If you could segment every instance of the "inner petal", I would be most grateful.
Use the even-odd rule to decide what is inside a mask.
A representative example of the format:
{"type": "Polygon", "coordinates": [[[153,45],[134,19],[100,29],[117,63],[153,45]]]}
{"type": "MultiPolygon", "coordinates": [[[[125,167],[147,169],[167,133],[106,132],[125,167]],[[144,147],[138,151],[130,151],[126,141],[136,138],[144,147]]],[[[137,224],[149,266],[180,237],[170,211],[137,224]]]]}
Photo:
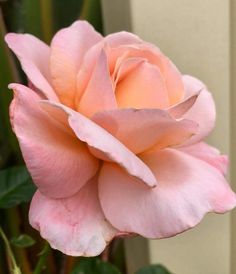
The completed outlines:
{"type": "MultiPolygon", "coordinates": [[[[118,82],[116,88],[116,96],[118,107],[123,108],[158,108],[162,109],[167,108],[169,104],[168,95],[163,77],[162,76],[158,67],[151,64],[145,61],[143,61],[133,70],[129,74],[129,69],[126,76],[122,75],[123,77],[122,81],[117,80],[118,82]]],[[[127,67],[131,65],[127,63],[127,67]]]]}

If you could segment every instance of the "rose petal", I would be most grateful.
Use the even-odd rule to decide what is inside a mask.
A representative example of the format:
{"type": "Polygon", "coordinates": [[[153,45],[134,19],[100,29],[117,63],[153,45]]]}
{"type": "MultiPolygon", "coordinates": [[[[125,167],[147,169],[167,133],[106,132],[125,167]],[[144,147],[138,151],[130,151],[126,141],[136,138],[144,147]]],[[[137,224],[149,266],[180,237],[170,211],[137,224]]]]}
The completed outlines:
{"type": "Polygon", "coordinates": [[[80,100],[86,89],[90,80],[98,59],[101,54],[101,52],[104,48],[104,42],[102,39],[102,41],[96,44],[89,49],[88,50],[85,54],[80,68],[76,78],[76,89],[75,104],[77,111],[80,100]]]}
{"type": "Polygon", "coordinates": [[[188,75],[183,75],[182,78],[184,84],[185,94],[185,98],[188,98],[194,95],[198,92],[202,90],[202,89],[206,89],[206,88],[205,84],[198,79],[192,76],[188,75]]]}
{"type": "Polygon", "coordinates": [[[138,67],[140,64],[145,62],[147,60],[143,58],[133,57],[135,58],[125,58],[127,57],[126,54],[125,54],[118,58],[116,62],[114,71],[112,75],[112,78],[114,82],[114,86],[116,86],[118,82],[123,80],[125,76],[138,67]]]}
{"type": "Polygon", "coordinates": [[[60,104],[56,104],[46,101],[42,104],[44,104],[44,109],[51,113],[55,112],[54,116],[57,117],[60,115],[68,116],[68,120],[71,127],[74,132],[79,139],[83,142],[87,143],[92,154],[97,157],[103,160],[115,162],[125,169],[129,174],[135,177],[139,178],[145,183],[150,186],[156,186],[156,180],[149,168],[134,154],[114,137],[108,132],[98,125],[89,119],[79,113],[74,111],[71,109],[60,104]]]}
{"type": "Polygon", "coordinates": [[[204,139],[213,130],[215,123],[216,113],[214,101],[212,96],[210,92],[205,88],[201,82],[194,78],[189,76],[185,76],[184,79],[185,86],[187,94],[194,94],[199,93],[199,94],[195,102],[191,108],[180,117],[182,118],[191,120],[197,122],[199,125],[199,132],[190,140],[186,141],[185,145],[188,145],[196,143],[204,139]]]}
{"type": "Polygon", "coordinates": [[[21,63],[23,69],[26,74],[35,87],[39,89],[47,98],[58,102],[58,99],[50,84],[51,82],[51,78],[49,70],[49,62],[50,48],[46,44],[35,37],[29,34],[23,34],[9,33],[5,36],[5,40],[9,47],[16,55],[21,63]]]}
{"type": "Polygon", "coordinates": [[[116,48],[112,48],[110,55],[112,56],[108,59],[112,59],[110,61],[111,72],[115,67],[115,62],[117,58],[123,55],[126,55],[126,58],[135,58],[133,57],[143,58],[147,60],[147,62],[153,65],[159,69],[164,80],[167,90],[168,97],[170,105],[173,105],[181,102],[184,97],[184,87],[181,73],[178,70],[174,64],[165,56],[163,54],[157,47],[149,43],[144,42],[134,45],[122,45],[116,48]]]}
{"type": "Polygon", "coordinates": [[[164,80],[161,75],[158,67],[152,65],[146,62],[139,64],[139,66],[124,77],[124,79],[117,84],[116,89],[116,95],[118,106],[121,108],[160,108],[162,109],[168,107],[169,103],[168,100],[168,96],[164,80]]]}
{"type": "Polygon", "coordinates": [[[123,143],[128,148],[136,154],[137,154],[155,145],[157,147],[162,148],[179,144],[185,141],[198,131],[197,123],[191,121],[185,120],[176,121],[165,111],[157,109],[142,109],[138,110],[134,109],[116,109],[118,110],[107,111],[96,113],[91,119],[105,129],[123,143]]]}
{"type": "Polygon", "coordinates": [[[120,31],[122,32],[118,32],[111,34],[107,35],[104,40],[105,40],[105,44],[106,43],[111,47],[117,47],[123,45],[137,44],[141,44],[143,41],[136,35],[135,34],[124,31],[120,31]]]}
{"type": "Polygon", "coordinates": [[[39,188],[41,192],[48,196],[57,198],[70,196],[74,194],[97,172],[98,166],[98,162],[89,152],[86,146],[78,140],[68,125],[64,126],[50,117],[50,113],[46,113],[39,107],[37,95],[31,90],[21,85],[13,84],[9,87],[15,91],[15,96],[11,108],[11,115],[13,127],[20,144],[24,159],[35,183],[39,188]]]}
{"type": "Polygon", "coordinates": [[[181,118],[194,104],[196,101],[198,97],[200,92],[196,94],[175,105],[174,105],[167,109],[167,112],[173,117],[177,119],[181,118]]]}
{"type": "Polygon", "coordinates": [[[59,97],[60,97],[61,102],[69,106],[74,106],[74,103],[76,91],[76,80],[77,74],[82,62],[84,56],[87,51],[95,44],[102,40],[102,36],[94,30],[94,29],[90,24],[85,21],[77,21],[69,27],[63,29],[56,33],[52,41],[51,46],[51,72],[53,79],[53,84],[59,97]]]}
{"type": "Polygon", "coordinates": [[[113,109],[117,107],[116,99],[115,96],[108,68],[107,57],[103,49],[98,58],[96,65],[86,88],[83,95],[80,100],[78,108],[79,112],[87,116],[91,116],[96,112],[104,110],[113,109]]]}
{"type": "Polygon", "coordinates": [[[149,189],[134,179],[126,175],[117,165],[110,163],[105,163],[101,170],[99,177],[99,197],[104,214],[114,227],[125,232],[133,232],[149,238],[160,238],[173,236],[198,224],[205,214],[212,211],[218,213],[223,213],[235,207],[236,203],[236,197],[220,172],[216,169],[203,161],[179,151],[172,149],[166,149],[158,152],[150,151],[142,155],[142,158],[152,170],[160,183],[155,188],[149,189]]]}
{"type": "Polygon", "coordinates": [[[109,241],[115,236],[117,232],[106,220],[100,206],[97,191],[97,183],[96,179],[93,179],[85,185],[78,193],[71,197],[63,199],[52,199],[45,196],[38,191],[36,193],[33,198],[30,208],[29,216],[31,225],[40,232],[41,236],[49,242],[53,249],[57,249],[66,254],[72,256],[97,256],[104,250],[109,241]]]}
{"type": "Polygon", "coordinates": [[[151,44],[147,43],[145,44],[147,45],[143,45],[143,52],[144,50],[146,56],[151,63],[154,64],[159,67],[160,70],[165,81],[166,86],[168,93],[170,106],[178,103],[183,99],[184,95],[184,85],[182,80],[182,76],[176,66],[172,63],[170,59],[165,56],[157,47],[151,44]]]}
{"type": "Polygon", "coordinates": [[[202,160],[213,166],[218,169],[221,173],[225,175],[227,171],[228,163],[228,159],[227,155],[221,155],[219,150],[214,147],[210,146],[203,142],[198,143],[193,145],[180,148],[180,150],[184,152],[202,160]]]}

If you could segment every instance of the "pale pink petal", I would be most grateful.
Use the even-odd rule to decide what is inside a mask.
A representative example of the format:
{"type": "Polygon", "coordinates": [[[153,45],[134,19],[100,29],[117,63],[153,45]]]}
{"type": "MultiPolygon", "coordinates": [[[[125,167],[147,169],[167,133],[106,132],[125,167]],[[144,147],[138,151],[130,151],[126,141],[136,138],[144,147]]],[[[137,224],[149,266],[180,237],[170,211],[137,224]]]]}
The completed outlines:
{"type": "Polygon", "coordinates": [[[116,100],[111,80],[109,72],[106,53],[102,50],[99,56],[96,64],[84,93],[81,98],[79,103],[78,110],[81,113],[87,116],[91,116],[95,113],[99,111],[107,110],[111,109],[115,109],[117,106],[116,100]]]}
{"type": "Polygon", "coordinates": [[[164,79],[163,79],[158,67],[155,66],[146,62],[142,62],[139,66],[124,77],[122,81],[118,82],[116,89],[116,95],[118,106],[121,108],[161,108],[161,109],[165,108],[169,105],[167,92],[164,79]]]}
{"type": "Polygon", "coordinates": [[[156,180],[149,168],[134,154],[120,142],[108,132],[98,125],[89,119],[79,113],[74,111],[71,109],[60,104],[56,104],[45,101],[44,104],[44,109],[52,113],[54,112],[54,116],[55,118],[61,115],[68,116],[68,121],[76,136],[83,142],[87,143],[92,154],[97,157],[103,160],[115,162],[125,169],[128,174],[141,179],[145,183],[150,186],[156,185],[156,180]]]}
{"type": "Polygon", "coordinates": [[[118,47],[124,45],[140,44],[144,42],[136,35],[135,34],[124,31],[120,31],[122,32],[118,32],[111,34],[107,35],[104,40],[109,46],[113,48],[114,47],[118,47]]]}
{"type": "Polygon", "coordinates": [[[170,105],[173,105],[177,103],[181,102],[184,96],[184,86],[181,75],[177,68],[167,57],[163,56],[161,56],[162,64],[162,70],[165,80],[168,92],[170,105]]]}
{"type": "Polygon", "coordinates": [[[98,59],[101,54],[101,52],[104,48],[104,43],[105,42],[101,41],[90,48],[85,54],[80,68],[76,78],[76,87],[75,106],[78,111],[78,107],[80,100],[86,89],[90,80],[98,59]]]}
{"type": "Polygon", "coordinates": [[[199,132],[192,138],[185,143],[185,145],[190,145],[198,142],[205,138],[212,130],[214,127],[216,114],[214,101],[211,94],[207,90],[204,84],[200,81],[192,76],[184,75],[183,80],[185,88],[185,99],[181,102],[167,109],[167,110],[173,117],[177,119],[182,118],[192,120],[199,124],[199,132]]]}
{"type": "Polygon", "coordinates": [[[105,129],[123,143],[128,148],[136,154],[154,146],[161,148],[178,145],[185,141],[198,131],[198,127],[196,123],[188,120],[182,120],[178,121],[174,119],[165,111],[157,109],[116,109],[118,110],[107,111],[96,113],[91,119],[105,129]]]}
{"type": "Polygon", "coordinates": [[[117,232],[106,220],[99,203],[97,191],[97,183],[96,179],[92,179],[77,193],[72,197],[61,199],[51,199],[37,191],[33,198],[30,208],[29,216],[31,225],[40,232],[41,236],[49,242],[52,248],[57,249],[66,254],[72,256],[95,256],[100,254],[104,250],[106,246],[116,234],[117,232]]]}
{"type": "Polygon", "coordinates": [[[183,75],[182,78],[184,84],[185,94],[185,98],[189,98],[191,96],[195,95],[197,91],[198,92],[202,90],[202,89],[206,89],[206,88],[205,84],[198,79],[192,76],[188,75],[183,75]]]}
{"type": "Polygon", "coordinates": [[[92,156],[85,145],[77,139],[70,127],[62,124],[54,119],[40,108],[37,95],[31,90],[21,85],[13,84],[9,87],[14,90],[15,96],[11,108],[11,119],[14,130],[19,142],[25,162],[35,183],[43,194],[48,196],[57,198],[70,196],[74,194],[97,172],[98,166],[98,160],[92,156]]]}
{"type": "Polygon", "coordinates": [[[195,102],[189,110],[183,114],[181,118],[192,120],[199,124],[199,132],[192,138],[185,143],[185,145],[188,145],[196,143],[204,139],[213,130],[215,123],[216,113],[214,101],[212,96],[210,92],[205,88],[201,82],[194,78],[190,76],[183,77],[187,94],[199,94],[195,102]]]}
{"type": "Polygon", "coordinates": [[[218,169],[221,173],[225,175],[227,171],[228,163],[228,159],[227,155],[221,155],[219,150],[203,142],[200,142],[193,145],[180,148],[180,150],[191,155],[204,161],[218,169]]]}
{"type": "Polygon", "coordinates": [[[37,38],[29,34],[23,34],[9,33],[4,37],[9,47],[16,55],[21,63],[23,69],[26,74],[35,87],[39,89],[45,96],[47,98],[58,102],[58,99],[50,84],[51,82],[51,78],[49,68],[49,62],[50,48],[45,43],[41,41],[37,38]]]}
{"type": "Polygon", "coordinates": [[[149,61],[150,62],[155,65],[158,66],[162,74],[165,81],[168,93],[170,106],[179,103],[183,99],[184,95],[184,86],[181,73],[179,71],[176,66],[172,63],[170,59],[169,59],[154,45],[147,43],[143,46],[143,50],[149,61]]]}
{"type": "Polygon", "coordinates": [[[111,163],[105,163],[101,170],[99,177],[99,197],[104,214],[114,227],[125,232],[133,232],[149,238],[160,238],[173,236],[198,224],[207,212],[223,213],[235,207],[236,203],[236,198],[222,174],[215,168],[201,160],[174,149],[166,149],[158,152],[150,151],[142,155],[141,157],[153,171],[159,183],[156,187],[151,189],[139,183],[138,179],[131,178],[116,165],[111,163]]]}
{"type": "Polygon", "coordinates": [[[177,119],[181,118],[194,104],[196,101],[199,95],[199,93],[194,95],[193,95],[181,102],[168,108],[167,111],[171,116],[177,119]]]}
{"type": "Polygon", "coordinates": [[[85,21],[77,21],[69,27],[63,29],[56,33],[52,41],[51,46],[51,55],[50,59],[51,65],[50,67],[53,80],[53,84],[58,95],[62,103],[74,107],[74,102],[76,94],[76,80],[77,74],[82,62],[84,56],[87,51],[95,44],[102,40],[102,36],[94,30],[94,29],[90,24],[85,21]]]}

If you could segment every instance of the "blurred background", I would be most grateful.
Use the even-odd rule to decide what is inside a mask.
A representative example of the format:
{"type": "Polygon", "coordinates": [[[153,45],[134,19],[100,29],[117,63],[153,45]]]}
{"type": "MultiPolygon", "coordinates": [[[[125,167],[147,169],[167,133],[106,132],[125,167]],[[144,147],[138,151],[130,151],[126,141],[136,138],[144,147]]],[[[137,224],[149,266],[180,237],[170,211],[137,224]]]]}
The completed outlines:
{"type": "MultiPolygon", "coordinates": [[[[109,33],[124,30],[134,32],[144,39],[157,45],[177,66],[183,74],[191,74],[205,82],[215,98],[218,114],[216,128],[208,141],[230,156],[231,160],[231,168],[229,174],[229,178],[232,183],[236,181],[236,172],[235,168],[236,158],[235,150],[236,146],[236,96],[234,91],[236,83],[235,77],[236,67],[236,35],[235,31],[236,5],[236,0],[180,0],[176,1],[170,0],[59,0],[0,0],[0,226],[6,235],[17,262],[21,267],[23,274],[37,274],[41,273],[50,274],[82,273],[87,274],[94,273],[112,274],[125,273],[132,274],[144,265],[162,263],[174,274],[236,274],[236,223],[235,212],[221,216],[217,215],[208,215],[198,227],[174,238],[155,241],[150,241],[140,238],[120,240],[113,243],[109,251],[109,258],[103,254],[103,261],[109,260],[114,266],[102,266],[99,258],[84,260],[80,258],[73,258],[51,250],[48,246],[28,224],[28,212],[29,202],[35,190],[30,177],[25,168],[17,142],[9,124],[8,107],[12,97],[11,93],[7,88],[8,83],[15,82],[26,83],[26,79],[19,66],[18,62],[5,45],[3,38],[6,32],[28,32],[49,43],[53,35],[58,29],[68,26],[78,18],[87,20],[101,33],[105,35],[109,33]],[[76,265],[82,265],[83,269],[79,269],[76,265]]],[[[5,243],[1,238],[0,243],[0,274],[8,274],[9,267],[12,263],[5,243]]],[[[154,270],[142,270],[136,273],[169,274],[166,269],[159,267],[154,270]]]]}

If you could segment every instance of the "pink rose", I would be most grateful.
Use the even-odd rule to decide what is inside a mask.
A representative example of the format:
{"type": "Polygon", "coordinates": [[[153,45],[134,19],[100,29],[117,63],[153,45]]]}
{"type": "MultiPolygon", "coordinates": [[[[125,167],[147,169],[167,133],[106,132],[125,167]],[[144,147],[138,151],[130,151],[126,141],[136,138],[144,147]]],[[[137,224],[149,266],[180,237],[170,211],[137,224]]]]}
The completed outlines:
{"type": "Polygon", "coordinates": [[[11,120],[14,131],[18,138],[25,162],[38,189],[32,200],[29,216],[31,225],[55,248],[69,255],[78,256],[94,256],[102,252],[114,236],[125,234],[137,234],[150,238],[160,238],[173,236],[198,224],[207,212],[225,213],[236,205],[236,198],[224,177],[228,157],[220,155],[218,150],[202,142],[214,127],[215,115],[215,106],[211,95],[204,84],[190,76],[182,76],[173,63],[154,46],[127,32],[116,33],[103,37],[86,22],[78,21],[71,26],[61,30],[54,36],[50,47],[29,34],[7,34],[6,41],[17,56],[30,82],[30,88],[16,83],[9,85],[15,94],[11,107],[11,120]]]}

